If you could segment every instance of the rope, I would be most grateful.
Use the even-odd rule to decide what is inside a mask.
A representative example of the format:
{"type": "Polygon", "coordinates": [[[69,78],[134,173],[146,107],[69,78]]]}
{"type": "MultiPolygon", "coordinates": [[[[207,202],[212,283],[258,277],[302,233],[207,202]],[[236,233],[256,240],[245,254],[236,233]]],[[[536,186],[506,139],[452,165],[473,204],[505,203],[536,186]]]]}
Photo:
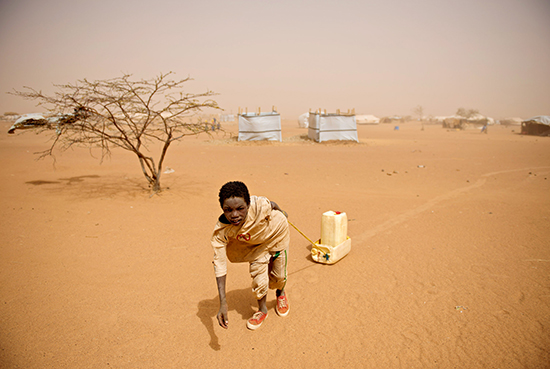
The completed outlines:
{"type": "Polygon", "coordinates": [[[319,246],[316,244],[301,231],[291,222],[287,218],[288,223],[293,227],[304,237],[314,246],[317,247],[319,246]]]}

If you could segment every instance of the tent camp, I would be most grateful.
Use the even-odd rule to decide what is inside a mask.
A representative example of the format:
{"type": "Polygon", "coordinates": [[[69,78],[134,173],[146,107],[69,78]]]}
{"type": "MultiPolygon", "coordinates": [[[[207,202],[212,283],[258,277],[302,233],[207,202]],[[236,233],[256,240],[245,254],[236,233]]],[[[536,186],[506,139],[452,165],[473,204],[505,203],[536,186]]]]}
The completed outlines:
{"type": "Polygon", "coordinates": [[[380,120],[379,118],[373,115],[356,115],[356,123],[359,124],[379,124],[380,120]]]}
{"type": "Polygon", "coordinates": [[[238,124],[239,126],[238,141],[256,141],[261,140],[282,141],[280,113],[275,112],[271,112],[267,113],[245,113],[239,114],[238,124]]]}
{"type": "Polygon", "coordinates": [[[550,136],[550,116],[536,116],[531,118],[524,120],[521,125],[521,133],[524,134],[543,136],[550,136]]]}
{"type": "Polygon", "coordinates": [[[347,114],[323,114],[318,112],[310,113],[309,112],[308,131],[308,137],[318,142],[333,140],[352,140],[358,142],[357,126],[356,125],[355,115],[347,114]]]}

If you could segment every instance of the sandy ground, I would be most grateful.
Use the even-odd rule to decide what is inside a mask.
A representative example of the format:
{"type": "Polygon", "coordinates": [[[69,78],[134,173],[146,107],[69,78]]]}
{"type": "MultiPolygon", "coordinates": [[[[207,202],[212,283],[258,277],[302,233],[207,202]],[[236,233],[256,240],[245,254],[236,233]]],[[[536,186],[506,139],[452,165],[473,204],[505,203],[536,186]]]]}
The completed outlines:
{"type": "MultiPolygon", "coordinates": [[[[36,161],[33,152],[47,148],[46,138],[32,134],[7,136],[8,122],[0,122],[1,203],[0,290],[0,368],[8,368],[358,368],[550,368],[550,139],[518,135],[519,128],[490,127],[487,136],[478,130],[450,131],[435,125],[403,124],[395,131],[393,125],[358,126],[360,143],[317,144],[299,137],[307,133],[293,121],[283,121],[283,143],[241,143],[222,135],[187,138],[170,149],[166,165],[176,171],[163,177],[164,192],[150,198],[136,158],[119,150],[101,165],[85,148],[58,154],[55,169],[51,160],[36,161]],[[353,251],[332,267],[312,262],[308,242],[292,228],[288,289],[292,312],[284,319],[274,313],[274,291],[268,297],[269,316],[261,329],[251,332],[244,325],[256,308],[246,264],[230,264],[228,277],[229,329],[224,331],[215,321],[219,301],[211,261],[210,235],[220,210],[216,195],[220,186],[228,180],[243,180],[254,194],[268,196],[288,212],[291,220],[310,238],[319,238],[321,214],[329,210],[346,211],[353,251]]],[[[237,124],[226,124],[227,132],[237,132],[237,124]]]]}

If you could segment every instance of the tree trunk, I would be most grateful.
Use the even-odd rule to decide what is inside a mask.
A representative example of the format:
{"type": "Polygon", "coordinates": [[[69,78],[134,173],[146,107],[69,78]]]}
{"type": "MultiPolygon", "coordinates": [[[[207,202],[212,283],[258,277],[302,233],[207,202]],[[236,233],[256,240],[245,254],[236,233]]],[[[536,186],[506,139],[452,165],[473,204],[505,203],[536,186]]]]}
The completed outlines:
{"type": "Polygon", "coordinates": [[[160,176],[157,176],[154,181],[152,187],[152,191],[155,193],[157,193],[161,191],[160,180],[160,176]]]}

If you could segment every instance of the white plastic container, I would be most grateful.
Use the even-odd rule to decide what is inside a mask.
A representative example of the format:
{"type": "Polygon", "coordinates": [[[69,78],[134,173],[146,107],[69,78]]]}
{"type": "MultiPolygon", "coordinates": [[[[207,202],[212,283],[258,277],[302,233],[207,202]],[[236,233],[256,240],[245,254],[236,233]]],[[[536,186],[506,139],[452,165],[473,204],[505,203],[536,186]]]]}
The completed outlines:
{"type": "Polygon", "coordinates": [[[348,254],[351,249],[351,240],[347,235],[347,215],[343,212],[328,211],[322,214],[321,235],[321,239],[314,243],[314,245],[311,250],[311,254],[314,261],[325,264],[334,264],[348,254]]]}
{"type": "Polygon", "coordinates": [[[321,229],[321,238],[320,243],[323,245],[335,247],[341,244],[346,241],[347,237],[347,228],[348,222],[346,213],[343,212],[328,211],[322,214],[321,229]]]}
{"type": "Polygon", "coordinates": [[[333,264],[340,260],[344,257],[350,252],[351,248],[351,238],[347,237],[345,241],[335,247],[326,245],[320,244],[320,240],[315,243],[311,250],[311,255],[313,260],[319,263],[326,264],[333,264]]]}

